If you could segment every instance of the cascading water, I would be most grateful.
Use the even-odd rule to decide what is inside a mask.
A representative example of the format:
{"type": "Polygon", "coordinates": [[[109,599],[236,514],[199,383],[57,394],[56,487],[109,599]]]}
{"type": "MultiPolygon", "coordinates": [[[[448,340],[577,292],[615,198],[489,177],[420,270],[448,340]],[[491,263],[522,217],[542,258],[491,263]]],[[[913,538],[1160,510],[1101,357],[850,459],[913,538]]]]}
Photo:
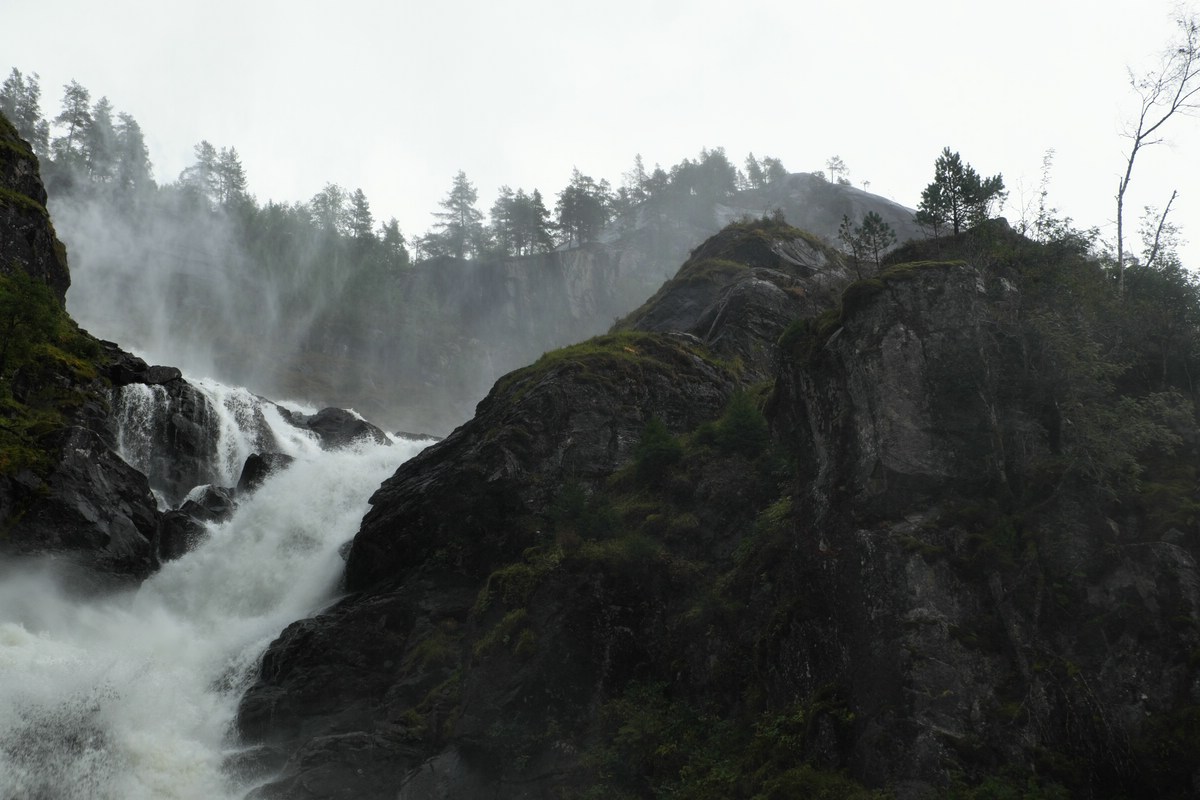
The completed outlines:
{"type": "MultiPolygon", "coordinates": [[[[239,387],[229,387],[208,378],[190,381],[170,391],[167,387],[132,384],[120,388],[114,403],[119,426],[117,441],[119,453],[126,461],[147,475],[163,506],[175,505],[189,489],[200,484],[235,486],[247,457],[256,452],[273,452],[299,458],[318,452],[321,447],[312,433],[287,423],[278,406],[239,387]]],[[[305,415],[316,410],[289,406],[305,415]]]]}
{"type": "MultiPolygon", "coordinates": [[[[332,598],[342,566],[337,549],[354,535],[374,488],[426,443],[398,442],[326,452],[281,426],[280,450],[291,446],[298,461],[270,477],[256,493],[242,500],[229,522],[209,526],[209,535],[196,549],[165,565],[135,591],[79,598],[52,559],[0,565],[0,798],[17,800],[141,800],[242,797],[247,788],[222,768],[231,749],[237,746],[230,729],[238,701],[266,645],[290,622],[311,614],[332,598]]],[[[136,459],[137,449],[127,439],[122,446],[136,459]]],[[[230,456],[221,480],[228,480],[230,456]]]]}

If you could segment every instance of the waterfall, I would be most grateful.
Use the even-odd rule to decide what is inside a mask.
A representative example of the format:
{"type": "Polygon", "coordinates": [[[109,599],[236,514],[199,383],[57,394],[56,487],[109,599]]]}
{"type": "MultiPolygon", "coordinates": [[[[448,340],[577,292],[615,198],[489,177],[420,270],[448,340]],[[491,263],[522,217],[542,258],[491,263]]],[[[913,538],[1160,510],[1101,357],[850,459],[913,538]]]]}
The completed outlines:
{"type": "MultiPolygon", "coordinates": [[[[163,506],[175,506],[196,485],[235,486],[246,458],[254,452],[273,452],[299,458],[317,453],[321,447],[312,433],[287,423],[278,406],[239,387],[230,387],[207,378],[167,387],[132,384],[119,388],[115,401],[118,452],[126,461],[147,475],[163,506]]],[[[295,409],[307,414],[315,411],[290,404],[295,409]]]]}
{"type": "MultiPolygon", "coordinates": [[[[222,767],[237,743],[231,729],[239,698],[253,677],[260,654],[288,623],[313,613],[331,600],[343,565],[337,549],[354,535],[376,486],[427,443],[400,442],[323,452],[281,430],[280,448],[292,447],[298,461],[270,477],[257,492],[242,501],[230,521],[210,526],[210,534],[196,549],[167,564],[136,590],[99,597],[79,597],[53,560],[0,564],[0,798],[28,800],[193,800],[241,797],[248,789],[222,767]]],[[[133,414],[140,403],[159,402],[158,387],[144,387],[121,410],[133,414]]],[[[237,443],[218,462],[217,471],[230,469],[243,444],[237,443]]],[[[136,459],[140,445],[128,438],[121,446],[136,459]]],[[[223,402],[217,406],[236,418],[239,412],[223,402]]]]}

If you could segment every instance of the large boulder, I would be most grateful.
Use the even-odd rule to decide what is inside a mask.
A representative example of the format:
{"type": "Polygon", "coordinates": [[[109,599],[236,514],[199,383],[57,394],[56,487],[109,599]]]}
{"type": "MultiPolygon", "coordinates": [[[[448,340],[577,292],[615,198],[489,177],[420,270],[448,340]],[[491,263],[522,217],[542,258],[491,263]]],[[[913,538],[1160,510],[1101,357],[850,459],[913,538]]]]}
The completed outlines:
{"type": "Polygon", "coordinates": [[[327,407],[312,415],[307,415],[281,408],[284,418],[297,427],[311,431],[316,435],[324,448],[333,449],[347,446],[360,441],[367,441],[379,444],[386,444],[391,442],[382,430],[351,411],[339,408],[327,407]]]}

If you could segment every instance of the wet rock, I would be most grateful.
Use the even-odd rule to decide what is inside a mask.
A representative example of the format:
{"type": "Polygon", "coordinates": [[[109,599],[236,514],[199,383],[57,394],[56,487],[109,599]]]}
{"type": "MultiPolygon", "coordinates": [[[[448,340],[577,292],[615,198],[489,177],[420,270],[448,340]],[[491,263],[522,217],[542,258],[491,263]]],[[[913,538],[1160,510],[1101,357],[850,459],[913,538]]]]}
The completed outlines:
{"type": "Polygon", "coordinates": [[[178,510],[202,522],[222,522],[227,520],[233,513],[236,508],[234,497],[235,490],[207,485],[193,489],[178,510]]]}
{"type": "Polygon", "coordinates": [[[160,563],[176,559],[193,549],[203,540],[207,533],[206,529],[202,522],[185,510],[176,510],[165,513],[161,519],[155,540],[155,555],[160,563]]]}
{"type": "Polygon", "coordinates": [[[291,456],[279,453],[254,453],[247,458],[238,480],[236,490],[238,494],[250,493],[258,489],[269,475],[292,464],[295,459],[291,456]]]}
{"type": "Polygon", "coordinates": [[[286,419],[294,426],[312,431],[318,438],[324,448],[333,449],[347,446],[361,440],[367,440],[377,444],[386,444],[390,441],[382,430],[353,413],[344,409],[330,407],[321,410],[313,415],[306,415],[284,409],[281,410],[286,419]]]}
{"type": "Polygon", "coordinates": [[[11,514],[3,549],[20,554],[65,553],[90,569],[144,578],[153,568],[151,544],[157,530],[159,513],[145,476],[120,459],[97,432],[75,426],[59,434],[53,450],[60,455],[54,468],[44,479],[29,474],[21,481],[8,484],[6,510],[11,514]]]}

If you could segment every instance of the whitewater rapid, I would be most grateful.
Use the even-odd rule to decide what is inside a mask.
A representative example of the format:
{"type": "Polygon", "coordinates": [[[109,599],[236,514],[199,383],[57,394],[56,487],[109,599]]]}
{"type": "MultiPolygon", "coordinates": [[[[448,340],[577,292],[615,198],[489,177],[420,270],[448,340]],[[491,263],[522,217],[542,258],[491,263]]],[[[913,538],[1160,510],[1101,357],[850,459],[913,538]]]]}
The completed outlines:
{"type": "Polygon", "coordinates": [[[374,490],[403,462],[429,443],[397,441],[390,446],[373,445],[328,452],[304,442],[293,442],[298,461],[274,475],[253,495],[242,500],[230,521],[209,526],[210,534],[196,549],[165,565],[135,591],[83,598],[71,591],[70,581],[51,559],[0,564],[0,797],[4,800],[191,800],[241,797],[248,787],[223,768],[237,746],[233,722],[239,698],[253,678],[261,653],[288,623],[313,614],[333,599],[343,564],[337,550],[354,535],[374,490]]]}

